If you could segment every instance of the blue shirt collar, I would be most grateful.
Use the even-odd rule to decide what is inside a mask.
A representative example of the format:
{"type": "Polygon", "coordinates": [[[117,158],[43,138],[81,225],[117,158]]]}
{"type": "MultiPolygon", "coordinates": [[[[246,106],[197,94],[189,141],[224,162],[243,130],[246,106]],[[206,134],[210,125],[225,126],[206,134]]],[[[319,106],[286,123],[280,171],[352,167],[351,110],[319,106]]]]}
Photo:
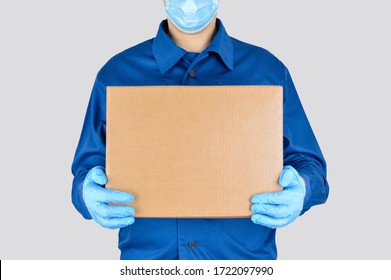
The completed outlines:
{"type": "MultiPolygon", "coordinates": [[[[161,23],[157,34],[153,41],[152,50],[160,71],[164,73],[176,64],[187,52],[187,51],[177,46],[172,40],[167,33],[168,27],[167,20],[163,20],[161,23]]],[[[226,31],[220,19],[217,19],[217,31],[210,45],[202,52],[210,53],[214,53],[218,55],[227,67],[232,71],[234,66],[233,51],[233,45],[232,40],[226,31]]]]}

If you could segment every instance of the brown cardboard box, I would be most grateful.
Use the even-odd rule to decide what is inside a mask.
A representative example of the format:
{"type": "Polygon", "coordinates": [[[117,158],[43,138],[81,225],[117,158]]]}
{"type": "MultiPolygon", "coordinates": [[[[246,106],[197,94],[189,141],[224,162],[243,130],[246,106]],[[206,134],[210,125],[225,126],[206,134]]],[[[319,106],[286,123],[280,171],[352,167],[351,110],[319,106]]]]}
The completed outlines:
{"type": "Polygon", "coordinates": [[[213,86],[209,87],[169,86],[152,86],[148,87],[107,87],[107,139],[106,170],[109,182],[107,188],[129,192],[135,196],[134,206],[136,210],[135,217],[198,217],[202,218],[225,217],[249,217],[251,204],[250,199],[254,194],[280,190],[278,178],[283,166],[282,107],[282,86],[213,86]]]}

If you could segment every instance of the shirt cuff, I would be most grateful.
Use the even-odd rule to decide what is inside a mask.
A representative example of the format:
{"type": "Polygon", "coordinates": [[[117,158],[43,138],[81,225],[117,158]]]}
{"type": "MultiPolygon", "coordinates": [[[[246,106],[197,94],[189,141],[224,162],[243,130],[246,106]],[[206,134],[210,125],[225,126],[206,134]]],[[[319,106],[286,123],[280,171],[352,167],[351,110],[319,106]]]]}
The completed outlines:
{"type": "Polygon", "coordinates": [[[73,187],[77,188],[73,190],[73,203],[75,207],[79,212],[85,219],[92,219],[92,217],[89,212],[85,204],[83,197],[83,188],[84,180],[83,180],[77,185],[73,187]]]}
{"type": "Polygon", "coordinates": [[[306,193],[304,198],[303,209],[302,215],[307,209],[307,207],[306,206],[308,201],[310,200],[312,191],[311,190],[311,185],[310,176],[307,175],[307,174],[300,172],[299,173],[300,175],[303,179],[305,183],[306,193]]]}

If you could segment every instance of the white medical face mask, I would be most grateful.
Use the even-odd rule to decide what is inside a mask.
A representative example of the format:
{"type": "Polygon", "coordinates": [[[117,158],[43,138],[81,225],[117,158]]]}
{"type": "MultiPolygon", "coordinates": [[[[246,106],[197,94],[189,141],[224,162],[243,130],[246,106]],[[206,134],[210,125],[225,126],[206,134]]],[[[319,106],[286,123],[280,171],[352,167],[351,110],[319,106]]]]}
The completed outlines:
{"type": "Polygon", "coordinates": [[[217,12],[219,5],[219,0],[165,0],[166,4],[166,12],[168,17],[176,27],[180,30],[185,33],[197,33],[201,31],[207,27],[211,22],[215,16],[217,12]]]}

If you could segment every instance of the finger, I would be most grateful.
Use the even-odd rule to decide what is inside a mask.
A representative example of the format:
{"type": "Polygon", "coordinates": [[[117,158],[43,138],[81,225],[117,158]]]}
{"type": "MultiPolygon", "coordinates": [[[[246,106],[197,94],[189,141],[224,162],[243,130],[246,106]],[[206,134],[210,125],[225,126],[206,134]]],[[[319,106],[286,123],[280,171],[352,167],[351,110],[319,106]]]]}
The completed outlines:
{"type": "Polygon", "coordinates": [[[102,218],[106,219],[117,218],[123,218],[133,216],[135,212],[134,208],[130,206],[111,206],[105,203],[100,203],[95,210],[96,214],[102,218]]]}
{"type": "Polygon", "coordinates": [[[97,218],[97,223],[106,228],[112,229],[116,229],[125,227],[130,225],[134,223],[135,222],[135,218],[133,217],[128,217],[124,218],[117,218],[107,219],[97,218]]]}
{"type": "Polygon", "coordinates": [[[290,220],[289,218],[285,218],[279,219],[273,218],[265,215],[259,214],[254,214],[251,216],[251,220],[256,224],[257,224],[274,229],[277,228],[285,226],[288,224],[289,224],[290,220]]]}
{"type": "Polygon", "coordinates": [[[130,203],[134,201],[134,197],[130,194],[125,192],[113,190],[110,190],[102,187],[100,188],[96,188],[96,201],[106,203],[112,202],[115,203],[130,203]]]}
{"type": "Polygon", "coordinates": [[[92,168],[88,173],[86,177],[86,179],[88,179],[99,185],[103,185],[107,184],[107,177],[105,173],[105,169],[103,167],[99,166],[92,168]]]}
{"type": "Polygon", "coordinates": [[[280,175],[279,182],[279,183],[283,188],[300,186],[302,183],[302,182],[298,173],[293,167],[289,166],[285,166],[283,170],[280,175]]]}
{"type": "Polygon", "coordinates": [[[255,195],[251,198],[251,202],[255,204],[273,204],[275,205],[286,204],[290,202],[292,198],[291,199],[292,194],[284,189],[284,190],[276,192],[272,192],[259,194],[255,195]]]}
{"type": "Polygon", "coordinates": [[[251,211],[256,213],[265,215],[270,217],[279,219],[289,217],[290,215],[289,206],[284,204],[279,205],[261,204],[253,204],[251,207],[251,211]]]}

